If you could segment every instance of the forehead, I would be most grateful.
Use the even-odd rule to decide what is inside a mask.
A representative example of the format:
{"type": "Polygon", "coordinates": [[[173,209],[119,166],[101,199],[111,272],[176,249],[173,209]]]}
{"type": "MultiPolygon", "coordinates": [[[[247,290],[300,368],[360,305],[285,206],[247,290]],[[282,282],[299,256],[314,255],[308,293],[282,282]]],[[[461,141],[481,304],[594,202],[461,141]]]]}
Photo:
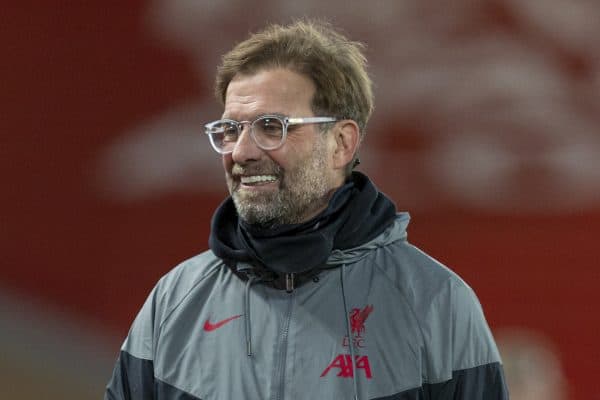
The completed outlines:
{"type": "Polygon", "coordinates": [[[311,115],[311,105],[315,90],[315,86],[311,79],[304,75],[285,68],[274,68],[261,70],[251,74],[237,74],[229,84],[226,94],[224,116],[231,117],[251,117],[262,114],[275,113],[287,115],[293,115],[306,116],[311,115]]]}

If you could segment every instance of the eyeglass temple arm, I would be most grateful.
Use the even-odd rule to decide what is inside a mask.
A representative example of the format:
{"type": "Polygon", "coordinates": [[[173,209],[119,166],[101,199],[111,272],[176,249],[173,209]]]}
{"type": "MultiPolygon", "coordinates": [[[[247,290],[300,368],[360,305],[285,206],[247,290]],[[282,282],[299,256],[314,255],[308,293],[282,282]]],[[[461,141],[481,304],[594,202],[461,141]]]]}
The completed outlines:
{"type": "Polygon", "coordinates": [[[291,125],[307,123],[317,123],[336,122],[338,118],[332,117],[305,117],[301,118],[288,118],[287,121],[288,125],[291,125]]]}

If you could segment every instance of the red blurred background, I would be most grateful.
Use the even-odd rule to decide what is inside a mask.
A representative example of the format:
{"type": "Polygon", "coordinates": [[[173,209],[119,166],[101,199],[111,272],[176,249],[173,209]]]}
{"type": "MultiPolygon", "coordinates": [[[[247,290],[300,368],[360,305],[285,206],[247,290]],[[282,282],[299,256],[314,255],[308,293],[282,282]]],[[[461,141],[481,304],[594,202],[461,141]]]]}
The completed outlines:
{"type": "Polygon", "coordinates": [[[288,21],[292,15],[325,15],[355,40],[365,41],[376,86],[377,108],[363,151],[362,169],[412,217],[408,239],[458,272],[478,293],[494,332],[517,327],[545,337],[554,347],[569,386],[569,399],[600,399],[598,377],[600,321],[598,314],[600,211],[600,61],[596,45],[600,27],[586,22],[600,15],[600,4],[551,0],[551,6],[529,1],[459,1],[449,7],[414,1],[342,8],[309,0],[305,5],[264,0],[247,11],[239,1],[188,3],[138,0],[127,2],[23,2],[3,7],[0,173],[5,184],[1,197],[0,348],[11,356],[0,362],[8,386],[4,396],[71,398],[97,397],[108,377],[119,346],[144,299],[158,278],[179,262],[206,249],[210,217],[226,193],[219,159],[202,133],[201,124],[218,116],[220,111],[212,97],[212,78],[219,55],[266,21],[288,21]],[[66,390],[73,380],[80,382],[78,391],[66,390]]]}

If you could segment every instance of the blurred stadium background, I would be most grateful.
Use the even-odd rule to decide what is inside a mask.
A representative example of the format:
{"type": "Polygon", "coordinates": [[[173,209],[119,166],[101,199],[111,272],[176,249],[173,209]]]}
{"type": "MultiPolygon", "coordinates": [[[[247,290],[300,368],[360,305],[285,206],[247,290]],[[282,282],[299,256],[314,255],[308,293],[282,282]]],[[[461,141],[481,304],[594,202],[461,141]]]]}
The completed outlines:
{"type": "Polygon", "coordinates": [[[243,0],[24,1],[5,4],[2,11],[0,153],[2,182],[0,233],[0,399],[80,399],[101,397],[119,347],[137,310],[158,278],[178,262],[206,248],[210,216],[225,194],[220,163],[202,133],[201,124],[221,114],[212,96],[212,80],[219,55],[265,22],[285,22],[302,15],[326,17],[352,38],[365,42],[376,87],[376,109],[362,153],[362,169],[413,218],[408,238],[458,272],[477,291],[510,370],[514,399],[600,399],[599,301],[600,171],[600,2],[582,0],[535,0],[377,1],[373,2],[258,0],[249,5],[243,0]]]}

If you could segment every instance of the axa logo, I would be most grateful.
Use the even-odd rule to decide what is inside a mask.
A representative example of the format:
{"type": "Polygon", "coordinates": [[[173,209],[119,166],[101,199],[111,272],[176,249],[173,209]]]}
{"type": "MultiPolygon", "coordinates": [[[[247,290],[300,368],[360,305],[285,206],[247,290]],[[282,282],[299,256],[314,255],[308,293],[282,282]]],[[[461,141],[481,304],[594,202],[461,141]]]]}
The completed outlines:
{"type": "MultiPolygon", "coordinates": [[[[353,378],[352,357],[348,354],[340,354],[329,364],[321,374],[320,377],[325,377],[332,369],[337,371],[336,377],[349,378],[353,378]]],[[[363,371],[367,379],[372,379],[372,374],[369,362],[368,356],[364,355],[365,356],[355,355],[355,368],[358,374],[359,369],[363,371]]]]}
{"type": "MultiPolygon", "coordinates": [[[[356,354],[353,361],[351,354],[338,354],[331,362],[321,373],[320,377],[326,377],[332,370],[337,371],[336,377],[352,378],[355,370],[357,374],[362,371],[367,379],[373,378],[368,356],[356,354]]],[[[348,347],[352,344],[357,353],[366,347],[365,334],[366,331],[365,322],[374,309],[373,305],[367,305],[363,308],[353,308],[350,312],[348,316],[350,324],[350,337],[346,335],[342,339],[342,347],[348,347]]]]}

